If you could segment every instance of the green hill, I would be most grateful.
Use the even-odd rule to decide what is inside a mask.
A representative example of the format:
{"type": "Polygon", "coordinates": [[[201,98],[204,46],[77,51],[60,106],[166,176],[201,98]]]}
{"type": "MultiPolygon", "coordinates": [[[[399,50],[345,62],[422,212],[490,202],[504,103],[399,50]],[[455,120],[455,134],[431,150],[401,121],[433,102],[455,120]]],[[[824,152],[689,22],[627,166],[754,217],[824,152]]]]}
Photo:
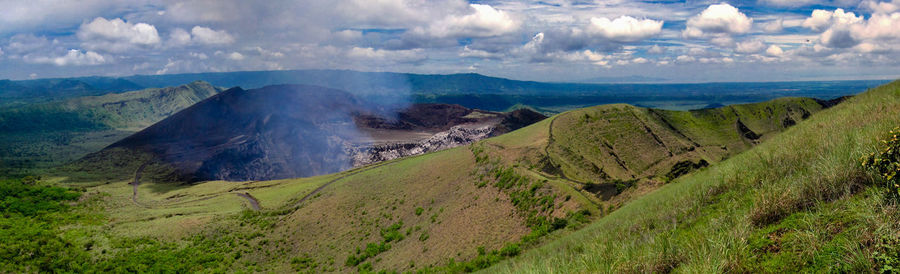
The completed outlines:
{"type": "Polygon", "coordinates": [[[60,101],[28,105],[0,110],[0,173],[17,173],[36,168],[47,168],[79,158],[90,152],[94,152],[201,100],[216,94],[222,90],[204,82],[195,82],[190,84],[174,87],[142,90],[122,93],[80,97],[60,101]]]}
{"type": "Polygon", "coordinates": [[[491,273],[559,272],[822,272],[890,272],[898,266],[898,232],[900,228],[896,203],[886,198],[881,179],[861,166],[861,157],[882,149],[879,140],[889,138],[888,132],[900,124],[900,82],[894,82],[862,94],[816,115],[754,148],[697,173],[679,179],[622,207],[585,228],[487,270],[491,273]]]}
{"type": "MultiPolygon", "coordinates": [[[[91,250],[79,251],[100,259],[87,270],[176,271],[217,270],[343,272],[376,270],[457,272],[481,269],[552,240],[582,234],[579,229],[589,223],[591,229],[634,204],[643,203],[645,195],[659,195],[686,179],[669,180],[703,166],[700,159],[715,166],[718,161],[769,140],[778,140],[778,132],[822,110],[825,103],[803,98],[788,98],[768,102],[688,112],[662,111],[623,105],[607,105],[564,113],[513,132],[463,147],[380,163],[331,175],[274,181],[177,183],[161,175],[166,167],[154,164],[140,166],[142,155],[132,155],[116,172],[135,175],[133,179],[75,184],[89,192],[84,212],[102,215],[102,222],[67,227],[68,235],[93,235],[68,237],[73,246],[92,245],[91,250]]],[[[50,183],[64,181],[65,177],[48,178],[50,183]]]]}

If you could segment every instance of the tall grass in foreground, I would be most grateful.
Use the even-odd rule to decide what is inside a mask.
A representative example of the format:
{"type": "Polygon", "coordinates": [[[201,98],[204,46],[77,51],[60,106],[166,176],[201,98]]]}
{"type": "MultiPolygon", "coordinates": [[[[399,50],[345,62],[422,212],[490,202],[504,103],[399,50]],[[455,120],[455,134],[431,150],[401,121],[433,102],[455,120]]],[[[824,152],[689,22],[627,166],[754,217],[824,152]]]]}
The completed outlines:
{"type": "Polygon", "coordinates": [[[625,206],[579,231],[491,268],[487,272],[541,272],[564,273],[595,272],[707,272],[834,271],[869,272],[892,262],[885,249],[898,245],[897,237],[900,227],[897,208],[884,198],[885,189],[875,185],[881,178],[863,168],[858,159],[875,151],[891,129],[900,125],[900,82],[893,82],[860,95],[814,116],[757,147],[703,171],[682,178],[625,206]]]}

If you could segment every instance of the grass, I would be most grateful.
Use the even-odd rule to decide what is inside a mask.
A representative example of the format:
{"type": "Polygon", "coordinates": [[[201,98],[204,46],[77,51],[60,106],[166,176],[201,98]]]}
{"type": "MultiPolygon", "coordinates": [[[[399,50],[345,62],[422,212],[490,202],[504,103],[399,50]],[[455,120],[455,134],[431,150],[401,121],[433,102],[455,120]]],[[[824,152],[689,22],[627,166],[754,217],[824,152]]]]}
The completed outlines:
{"type": "MultiPolygon", "coordinates": [[[[898,119],[896,84],[822,112],[779,135],[784,117],[803,116],[808,100],[789,99],[719,110],[666,113],[623,105],[604,106],[569,112],[478,144],[396,160],[335,174],[299,179],[252,182],[204,182],[190,185],[170,183],[165,165],[151,164],[145,170],[135,204],[130,183],[136,169],[147,160],[140,154],[105,154],[71,168],[46,181],[83,189],[98,201],[82,212],[104,215],[96,221],[57,228],[77,245],[92,242],[89,253],[98,271],[188,272],[206,268],[210,271],[290,272],[417,271],[455,272],[474,271],[508,260],[486,271],[527,272],[568,272],[763,271],[781,268],[801,271],[840,265],[873,269],[896,257],[888,247],[897,241],[881,236],[897,231],[879,190],[867,186],[872,177],[858,162],[860,155],[877,145],[873,138],[898,119]],[[587,176],[595,171],[574,164],[555,171],[546,154],[548,150],[555,161],[582,153],[597,161],[616,160],[589,150],[608,142],[625,161],[626,171],[637,176],[665,175],[679,161],[642,158],[637,152],[645,149],[706,159],[710,155],[729,155],[748,143],[737,135],[734,123],[738,117],[768,142],[720,163],[684,175],[667,184],[629,178],[611,178],[614,204],[602,199],[567,177],[587,176]],[[696,134],[665,125],[669,120],[706,126],[708,131],[733,130],[728,135],[689,151],[696,134]],[[91,176],[89,163],[108,167],[110,162],[125,163],[106,170],[104,176],[91,176]],[[247,200],[235,193],[246,193],[259,200],[262,211],[251,211],[247,200]],[[621,134],[601,131],[608,118],[622,128],[621,134]],[[566,146],[574,153],[560,157],[561,147],[546,149],[548,145],[566,146]],[[867,230],[877,231],[867,236],[842,231],[867,230]],[[739,113],[711,123],[709,117],[739,113]],[[722,145],[736,148],[710,154],[722,145]],[[764,107],[796,110],[788,112],[764,107]]],[[[605,170],[617,163],[599,165],[605,170]]]]}
{"type": "Polygon", "coordinates": [[[551,160],[569,178],[584,183],[602,183],[611,181],[658,177],[670,172],[671,167],[682,161],[701,161],[716,162],[752,147],[757,142],[744,137],[736,125],[741,122],[756,135],[761,135],[764,140],[821,110],[822,106],[813,99],[803,98],[783,98],[765,102],[689,111],[675,111],[648,109],[620,104],[599,106],[571,111],[559,115],[553,120],[552,139],[547,151],[551,160]]]}
{"type": "Polygon", "coordinates": [[[860,157],[876,150],[880,139],[900,123],[900,82],[893,82],[860,95],[831,109],[819,113],[754,148],[703,171],[686,176],[630,203],[581,230],[486,270],[492,273],[555,272],[704,272],[785,270],[870,272],[882,268],[874,254],[883,254],[899,230],[896,205],[886,202],[883,188],[873,187],[878,179],[860,165],[860,157]],[[779,248],[766,248],[779,241],[779,248]]]}

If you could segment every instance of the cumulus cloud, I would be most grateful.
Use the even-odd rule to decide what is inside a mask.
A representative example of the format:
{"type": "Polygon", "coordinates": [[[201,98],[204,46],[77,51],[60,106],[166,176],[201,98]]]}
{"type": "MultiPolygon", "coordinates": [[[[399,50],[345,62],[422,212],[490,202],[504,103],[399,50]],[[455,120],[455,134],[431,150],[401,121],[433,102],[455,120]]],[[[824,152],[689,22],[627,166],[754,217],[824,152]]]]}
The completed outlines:
{"type": "Polygon", "coordinates": [[[896,11],[900,11],[900,0],[894,0],[889,2],[884,0],[884,2],[872,0],[867,0],[860,4],[860,6],[863,6],[876,13],[891,13],[896,11]]]}
{"type": "Polygon", "coordinates": [[[198,26],[194,26],[190,32],[181,28],[174,28],[169,34],[169,39],[168,44],[172,46],[181,46],[197,44],[202,45],[216,45],[218,46],[231,44],[236,41],[234,37],[225,30],[214,30],[210,28],[198,26]]]}
{"type": "Polygon", "coordinates": [[[784,55],[784,52],[782,48],[776,45],[770,45],[766,50],[766,54],[770,56],[777,57],[784,55]]]}
{"type": "Polygon", "coordinates": [[[742,53],[757,53],[762,51],[766,48],[764,42],[757,40],[752,40],[750,41],[740,42],[736,44],[735,52],[742,53]]]}
{"type": "Polygon", "coordinates": [[[417,28],[413,31],[436,37],[489,37],[503,35],[517,30],[520,26],[521,22],[513,17],[508,13],[494,8],[489,5],[479,4],[470,4],[471,13],[463,15],[452,15],[432,23],[427,29],[417,28]]]}
{"type": "Polygon", "coordinates": [[[213,45],[231,44],[235,42],[235,38],[227,32],[223,30],[217,31],[206,27],[196,26],[191,29],[191,33],[192,37],[191,40],[202,44],[213,45]]]}
{"type": "Polygon", "coordinates": [[[179,28],[175,28],[170,32],[169,37],[169,43],[175,45],[187,45],[191,43],[192,38],[190,33],[183,29],[179,28]]]}
{"type": "Polygon", "coordinates": [[[859,23],[863,21],[863,17],[857,16],[852,12],[846,12],[842,9],[836,9],[833,13],[826,10],[820,10],[818,9],[813,11],[812,15],[803,22],[801,26],[817,31],[823,31],[834,25],[849,25],[859,23]]]}
{"type": "Polygon", "coordinates": [[[150,47],[160,44],[160,38],[156,28],[152,25],[144,23],[133,24],[118,18],[110,20],[100,17],[98,17],[90,22],[81,25],[77,32],[77,37],[82,41],[82,45],[87,49],[114,52],[122,52],[135,47],[150,47]]]}
{"type": "Polygon", "coordinates": [[[64,56],[58,57],[42,57],[26,58],[26,62],[41,64],[52,64],[56,66],[74,66],[97,65],[108,63],[109,59],[98,53],[91,51],[84,52],[80,50],[70,49],[64,56]]]}
{"type": "Polygon", "coordinates": [[[695,38],[702,37],[707,34],[721,34],[744,33],[748,32],[752,25],[753,19],[750,18],[736,8],[726,3],[711,5],[698,15],[691,18],[687,21],[687,27],[682,33],[685,38],[695,38]]]}
{"type": "MultiPolygon", "coordinates": [[[[825,46],[835,48],[848,48],[856,46],[862,43],[874,45],[887,40],[894,40],[900,38],[900,29],[896,28],[900,25],[900,12],[888,14],[884,13],[875,13],[867,21],[862,15],[858,16],[852,12],[846,12],[842,9],[837,9],[832,12],[824,10],[816,10],[803,22],[803,26],[812,30],[822,32],[819,39],[820,43],[825,46]]],[[[873,48],[868,46],[862,48],[873,48]]]]}
{"type": "Polygon", "coordinates": [[[244,55],[238,52],[233,52],[231,53],[226,55],[226,58],[232,60],[236,61],[240,61],[245,59],[244,55]]]}
{"type": "Polygon", "coordinates": [[[590,34],[595,34],[607,39],[622,42],[632,42],[642,40],[658,34],[661,32],[663,21],[659,21],[647,19],[639,20],[633,17],[627,16],[622,16],[612,20],[605,18],[597,18],[595,17],[590,19],[590,24],[587,30],[590,34]]]}
{"type": "Polygon", "coordinates": [[[665,48],[661,47],[658,45],[654,45],[648,49],[647,52],[653,54],[661,54],[665,52],[665,48]]]}

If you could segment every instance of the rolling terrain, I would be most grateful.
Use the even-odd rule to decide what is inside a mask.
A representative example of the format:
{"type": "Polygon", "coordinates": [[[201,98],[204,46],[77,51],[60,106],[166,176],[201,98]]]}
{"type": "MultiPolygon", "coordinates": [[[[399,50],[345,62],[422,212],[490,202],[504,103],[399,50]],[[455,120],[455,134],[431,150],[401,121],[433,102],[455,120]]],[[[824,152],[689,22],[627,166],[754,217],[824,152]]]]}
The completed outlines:
{"type": "MultiPolygon", "coordinates": [[[[896,179],[875,174],[864,165],[862,160],[878,151],[889,152],[897,147],[882,147],[897,140],[896,129],[900,122],[900,82],[895,81],[852,98],[843,103],[815,115],[758,146],[699,172],[680,178],[654,192],[641,197],[581,230],[529,251],[519,257],[485,270],[489,273],[522,273],[554,271],[565,272],[889,272],[898,267],[898,219],[896,179]]],[[[897,165],[899,159],[893,158],[889,164],[897,165]]]]}
{"type": "MultiPolygon", "coordinates": [[[[714,167],[721,161],[776,138],[793,124],[804,124],[804,119],[817,115],[832,104],[803,98],[787,98],[762,103],[686,112],[671,112],[620,105],[600,106],[563,113],[514,131],[469,145],[426,154],[385,161],[333,174],[298,179],[234,182],[208,181],[184,185],[165,175],[168,168],[138,153],[118,153],[119,172],[128,178],[66,184],[85,187],[110,221],[89,240],[95,245],[89,253],[107,252],[108,261],[151,271],[166,261],[176,270],[188,271],[197,267],[225,270],[245,268],[251,271],[351,272],[376,270],[460,272],[480,269],[578,231],[593,221],[602,222],[648,195],[657,195],[683,180],[678,177],[702,167],[692,165],[704,160],[714,167]],[[603,128],[615,128],[624,135],[597,134],[603,128]],[[140,239],[144,244],[117,243],[118,239],[140,239]],[[643,159],[639,151],[660,151],[643,159]],[[677,164],[684,161],[692,163],[689,168],[677,164]],[[178,248],[162,248],[174,243],[178,248]],[[595,152],[607,146],[612,150],[595,152]],[[632,143],[637,149],[627,150],[632,143]]],[[[74,231],[99,229],[91,224],[69,228],[74,231]]],[[[67,181],[65,177],[53,176],[47,182],[67,181]]],[[[98,264],[99,269],[111,270],[108,264],[98,264]]]]}

